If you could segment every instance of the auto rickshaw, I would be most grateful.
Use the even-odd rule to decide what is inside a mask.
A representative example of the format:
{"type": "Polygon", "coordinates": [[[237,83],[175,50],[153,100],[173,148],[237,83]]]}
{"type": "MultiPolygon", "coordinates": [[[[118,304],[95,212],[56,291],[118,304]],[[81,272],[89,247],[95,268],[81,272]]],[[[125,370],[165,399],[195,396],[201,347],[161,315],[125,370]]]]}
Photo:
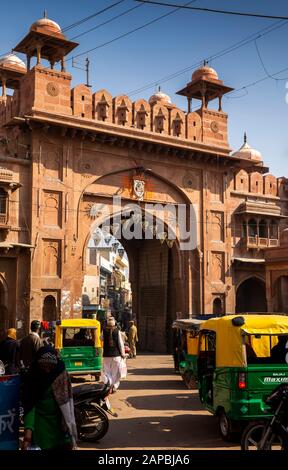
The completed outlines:
{"type": "Polygon", "coordinates": [[[197,371],[198,383],[200,400],[206,409],[218,417],[220,432],[225,441],[230,439],[235,431],[241,431],[250,421],[270,419],[273,411],[264,403],[266,399],[277,385],[281,383],[288,383],[288,349],[283,350],[282,360],[274,352],[283,342],[282,337],[287,335],[287,341],[283,343],[288,347],[288,317],[283,315],[265,314],[245,314],[243,315],[229,315],[219,318],[210,319],[201,324],[199,336],[197,371]]]}
{"type": "Polygon", "coordinates": [[[172,323],[173,335],[173,354],[175,371],[180,372],[182,378],[188,389],[197,388],[196,383],[196,376],[198,344],[198,335],[200,326],[203,321],[196,319],[177,319],[172,323]]]}
{"type": "Polygon", "coordinates": [[[99,381],[102,365],[102,346],[100,336],[100,321],[93,319],[85,319],[64,319],[56,322],[55,335],[55,347],[60,353],[61,358],[64,362],[67,370],[71,375],[94,375],[95,379],[99,381]]]}

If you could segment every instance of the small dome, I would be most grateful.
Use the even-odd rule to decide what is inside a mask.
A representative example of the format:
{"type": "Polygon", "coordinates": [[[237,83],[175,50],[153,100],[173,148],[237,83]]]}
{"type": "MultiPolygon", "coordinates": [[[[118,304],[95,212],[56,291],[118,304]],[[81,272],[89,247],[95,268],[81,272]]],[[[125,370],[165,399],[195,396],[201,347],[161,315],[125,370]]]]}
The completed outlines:
{"type": "Polygon", "coordinates": [[[24,71],[25,70],[26,72],[26,66],[24,62],[17,56],[16,55],[11,53],[5,56],[0,59],[0,65],[1,67],[10,68],[20,68],[24,71]]]}
{"type": "Polygon", "coordinates": [[[168,95],[164,93],[159,90],[158,92],[152,95],[149,99],[149,104],[152,105],[158,102],[162,102],[168,104],[172,104],[171,99],[168,95]]]}
{"type": "Polygon", "coordinates": [[[237,152],[232,153],[232,156],[236,157],[250,159],[252,160],[263,161],[261,153],[257,150],[251,147],[247,142],[246,133],[244,135],[244,142],[243,144],[237,152]]]}
{"type": "Polygon", "coordinates": [[[192,77],[192,81],[195,81],[199,79],[204,78],[218,80],[218,75],[216,71],[213,68],[206,65],[205,65],[193,72],[192,77]]]}
{"type": "Polygon", "coordinates": [[[30,30],[31,31],[41,32],[45,34],[55,35],[55,34],[59,35],[64,36],[61,31],[61,27],[56,22],[45,17],[43,18],[38,20],[31,25],[30,30]]]}
{"type": "Polygon", "coordinates": [[[283,230],[280,236],[280,246],[288,246],[288,228],[287,228],[283,230]]]}

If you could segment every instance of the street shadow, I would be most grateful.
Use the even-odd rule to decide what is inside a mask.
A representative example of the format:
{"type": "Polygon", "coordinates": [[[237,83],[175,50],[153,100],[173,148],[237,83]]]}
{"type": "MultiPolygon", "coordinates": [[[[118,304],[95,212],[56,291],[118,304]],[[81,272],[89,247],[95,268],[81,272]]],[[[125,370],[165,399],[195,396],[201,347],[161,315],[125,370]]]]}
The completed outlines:
{"type": "Polygon", "coordinates": [[[79,444],[81,448],[111,449],[120,448],[121,450],[130,448],[151,449],[160,448],[177,449],[181,448],[194,449],[203,449],[207,448],[214,449],[220,448],[240,447],[239,442],[224,442],[219,434],[219,432],[216,418],[214,416],[181,414],[176,416],[163,416],[143,417],[124,419],[118,418],[110,420],[110,427],[108,433],[101,441],[94,444],[83,442],[79,444]]]}
{"type": "Polygon", "coordinates": [[[128,381],[121,381],[120,388],[124,390],[176,390],[182,390],[187,388],[182,380],[154,380],[149,380],[145,381],[141,380],[135,380],[131,381],[127,380],[128,381]]]}
{"type": "Polygon", "coordinates": [[[141,368],[143,369],[137,368],[133,369],[129,368],[130,364],[128,361],[127,365],[129,374],[136,375],[145,375],[149,376],[160,375],[170,375],[175,374],[176,377],[179,374],[176,374],[173,367],[171,365],[171,368],[166,367],[149,369],[150,368],[141,368]]]}
{"type": "Polygon", "coordinates": [[[199,399],[198,395],[198,391],[194,394],[189,391],[183,393],[164,395],[147,395],[140,397],[136,396],[126,398],[125,402],[127,403],[135,409],[142,410],[158,410],[189,411],[204,411],[203,407],[199,399]]]}

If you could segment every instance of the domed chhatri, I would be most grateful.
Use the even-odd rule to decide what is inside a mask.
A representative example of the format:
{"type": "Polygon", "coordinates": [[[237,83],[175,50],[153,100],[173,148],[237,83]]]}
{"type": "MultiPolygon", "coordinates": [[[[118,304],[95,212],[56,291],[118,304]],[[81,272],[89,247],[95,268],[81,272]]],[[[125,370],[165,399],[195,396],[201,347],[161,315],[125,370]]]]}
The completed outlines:
{"type": "Polygon", "coordinates": [[[232,156],[237,157],[243,158],[260,161],[264,161],[263,160],[261,153],[257,150],[251,147],[247,142],[247,137],[245,132],[244,134],[244,142],[240,149],[232,154],[232,156]]]}
{"type": "Polygon", "coordinates": [[[192,80],[193,82],[200,79],[218,80],[218,75],[216,71],[211,67],[205,64],[206,65],[202,66],[193,72],[192,76],[192,80]]]}
{"type": "Polygon", "coordinates": [[[61,31],[61,28],[58,23],[46,17],[46,11],[43,18],[39,19],[32,24],[30,28],[30,32],[34,31],[37,32],[43,33],[49,35],[55,35],[60,36],[64,38],[65,37],[61,31]]]}
{"type": "Polygon", "coordinates": [[[59,24],[47,17],[47,14],[45,10],[43,18],[39,19],[32,24],[29,31],[25,37],[14,47],[14,51],[26,54],[27,60],[27,69],[30,70],[30,63],[32,56],[37,58],[36,66],[41,65],[41,59],[49,60],[52,70],[57,62],[61,61],[61,71],[65,73],[65,56],[78,46],[79,44],[68,40],[62,32],[59,24]]]}
{"type": "Polygon", "coordinates": [[[20,69],[24,71],[26,71],[26,66],[24,62],[17,56],[16,55],[11,53],[5,56],[0,59],[0,66],[1,68],[10,69],[20,69]]]}
{"type": "Polygon", "coordinates": [[[158,90],[158,91],[149,98],[149,104],[152,105],[156,104],[158,102],[166,103],[167,104],[172,104],[171,99],[168,95],[162,92],[161,91],[160,86],[158,90]]]}

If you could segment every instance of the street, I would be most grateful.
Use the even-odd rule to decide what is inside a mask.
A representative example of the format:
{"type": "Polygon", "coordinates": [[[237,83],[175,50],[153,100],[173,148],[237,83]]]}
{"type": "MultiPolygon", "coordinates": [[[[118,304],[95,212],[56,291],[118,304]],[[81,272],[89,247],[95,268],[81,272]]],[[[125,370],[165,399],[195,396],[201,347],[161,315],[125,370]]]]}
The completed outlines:
{"type": "Polygon", "coordinates": [[[128,378],[122,380],[118,392],[110,396],[113,407],[118,414],[118,418],[109,418],[110,427],[106,436],[98,443],[80,443],[80,449],[105,449],[109,450],[116,449],[184,449],[208,449],[240,449],[237,442],[229,443],[223,441],[218,432],[217,419],[204,410],[198,398],[198,390],[187,390],[180,376],[174,373],[172,356],[164,355],[149,355],[145,354],[128,360],[128,378]]]}

